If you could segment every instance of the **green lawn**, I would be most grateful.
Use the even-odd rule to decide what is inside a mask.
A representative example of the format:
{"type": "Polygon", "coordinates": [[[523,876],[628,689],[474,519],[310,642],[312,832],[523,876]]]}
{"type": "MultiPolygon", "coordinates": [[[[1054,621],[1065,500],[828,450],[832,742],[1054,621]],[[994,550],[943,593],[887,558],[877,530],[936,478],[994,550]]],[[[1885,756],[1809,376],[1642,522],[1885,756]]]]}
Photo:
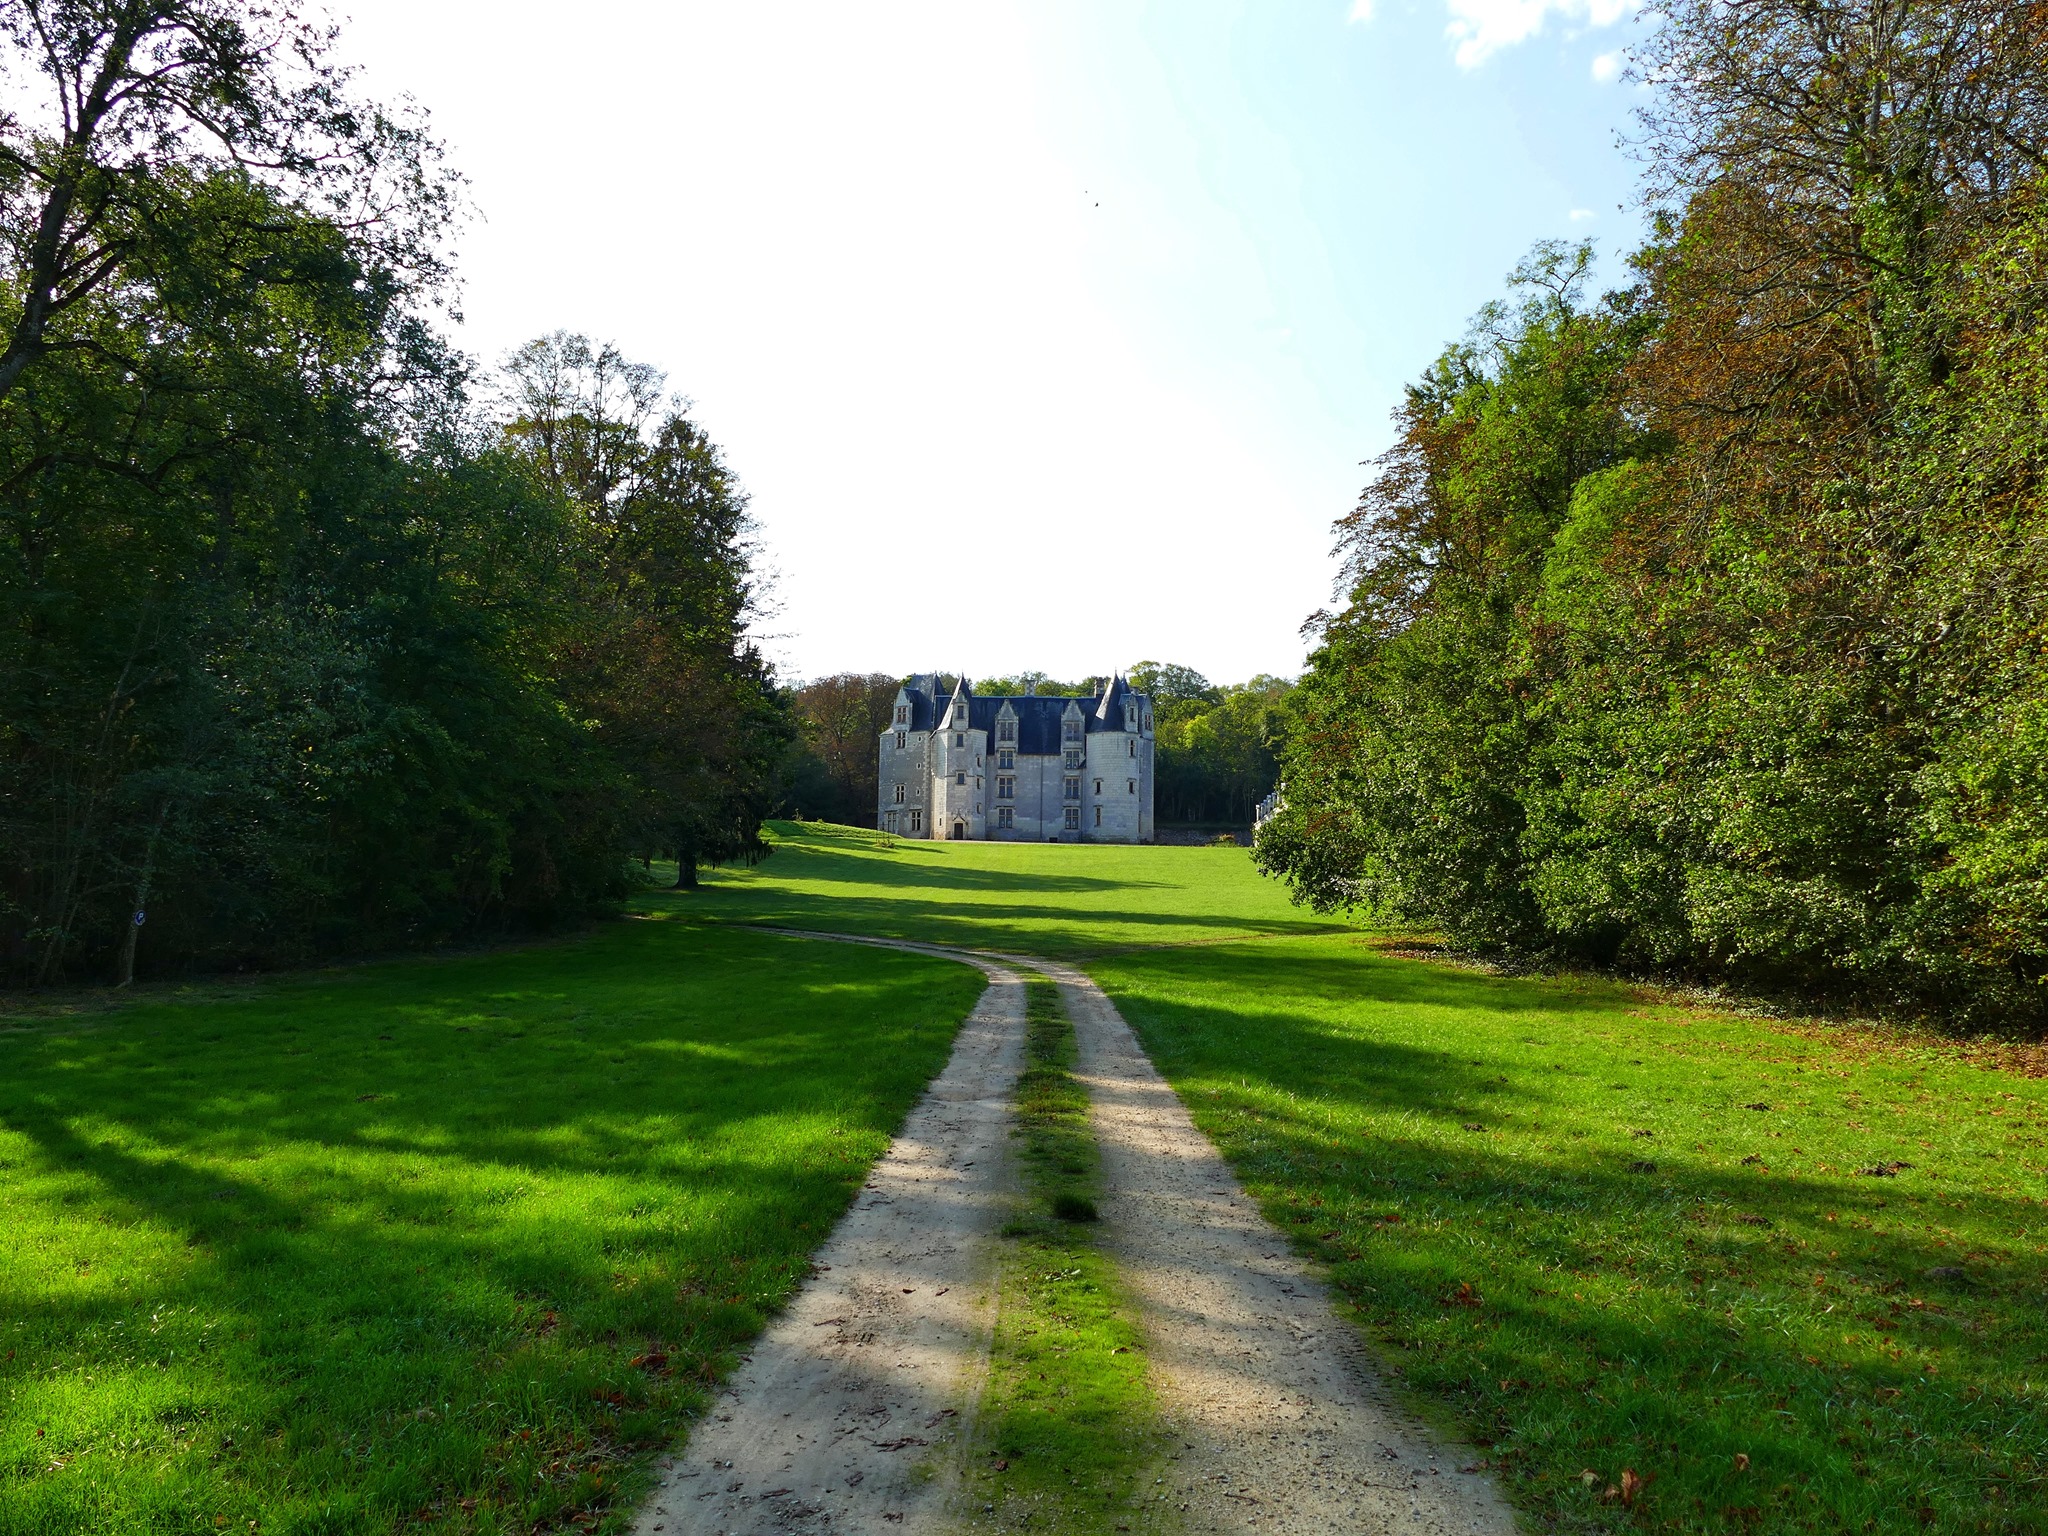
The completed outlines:
{"type": "MultiPolygon", "coordinates": [[[[1271,1216],[1321,1259],[1418,1405],[1477,1440],[1533,1526],[1549,1529],[2048,1531],[2048,1084],[1932,1038],[1747,1018],[1596,981],[1503,979],[1385,954],[1368,934],[1304,917],[1235,850],[905,844],[841,830],[801,828],[765,866],[641,902],[642,917],[557,945],[171,995],[71,1017],[0,1014],[0,1536],[79,1532],[387,1532],[613,1528],[710,1381],[790,1287],[946,1051],[980,978],[921,956],[776,938],[731,924],[768,922],[1082,956],[1271,1216]]],[[[1125,1325],[1076,1228],[1081,1258],[1049,1263],[1011,1314],[1017,1379],[990,1432],[1062,1436],[1104,1404],[1143,1408],[1140,1360],[1091,1354],[1064,1403],[1035,1384],[1125,1325]]],[[[1067,1178],[1069,1113],[1049,1099],[1041,1196],[1067,1178]]]]}
{"type": "Polygon", "coordinates": [[[785,1295],[944,1056],[982,981],[963,967],[906,954],[788,940],[689,921],[635,921],[545,948],[318,974],[69,1017],[0,1016],[0,1534],[155,1532],[329,1533],[613,1528],[643,1485],[648,1450],[671,1441],[714,1377],[785,1295]]]}
{"type": "Polygon", "coordinates": [[[1161,1516],[1141,1498],[1167,1445],[1146,1380],[1144,1344],[1110,1259],[1095,1241],[1100,1166],[1084,1087],[1071,1075],[1076,1043],[1053,982],[1028,978],[1027,1057],[1015,1100],[1023,1200],[1004,1230],[999,1260],[997,1314],[968,1487],[974,1530],[1059,1532],[1066,1536],[1161,1529],[1161,1516]]]}
{"type": "Polygon", "coordinates": [[[1242,849],[1209,847],[1137,847],[908,841],[826,824],[776,825],[776,854],[760,866],[712,872],[702,909],[734,920],[1013,949],[1048,957],[1072,957],[1118,947],[1215,941],[1241,935],[1328,932],[1347,928],[1292,907],[1279,885],[1258,877],[1242,849]]]}
{"type": "Polygon", "coordinates": [[[2042,1532],[2048,1519],[2048,1084],[1931,1037],[1745,1017],[1594,980],[1511,980],[1383,954],[1366,935],[1328,931],[1287,908],[1240,851],[904,844],[810,829],[760,869],[722,880],[695,911],[1085,956],[1196,1116],[1274,1219],[1321,1260],[1419,1406],[1477,1441],[1532,1524],[1555,1529],[2042,1532]]]}

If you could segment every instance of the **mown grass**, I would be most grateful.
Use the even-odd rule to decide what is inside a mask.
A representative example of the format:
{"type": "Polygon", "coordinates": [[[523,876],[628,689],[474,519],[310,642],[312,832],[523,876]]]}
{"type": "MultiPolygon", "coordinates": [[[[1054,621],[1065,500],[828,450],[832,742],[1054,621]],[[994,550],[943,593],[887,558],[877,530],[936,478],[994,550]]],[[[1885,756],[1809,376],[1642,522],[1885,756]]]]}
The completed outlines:
{"type": "Polygon", "coordinates": [[[13,1014],[0,1032],[0,1534],[506,1531],[623,1529],[653,1448],[672,1442],[719,1373],[807,1271],[807,1262],[948,1050],[981,983],[962,967],[901,953],[796,941],[684,921],[628,921],[570,943],[510,953],[362,968],[65,1018],[13,1014]]]}
{"type": "Polygon", "coordinates": [[[1164,1454],[1164,1439],[1145,1379],[1143,1346],[1109,1261],[1094,1241],[1100,1162],[1089,1122],[1086,1092],[1073,1077],[1074,1033],[1051,981],[1028,978],[1026,1063],[1014,1104],[1023,1188],[1021,1209],[1005,1227],[998,1279],[998,1308],[987,1383],[977,1420],[976,1455],[968,1471],[969,1523],[980,1528],[1088,1533],[1160,1529],[1142,1497],[1146,1471],[1164,1454]]]}
{"type": "Polygon", "coordinates": [[[1258,876],[1243,849],[1207,847],[1142,847],[911,841],[829,824],[774,824],[775,855],[760,866],[710,872],[695,910],[741,921],[1012,949],[1048,957],[1079,956],[1125,946],[1209,942],[1245,935],[1324,932],[1348,928],[1294,909],[1279,886],[1258,876]]]}
{"type": "Polygon", "coordinates": [[[1323,1262],[1400,1379],[1482,1447],[1516,1502],[1548,1528],[1850,1532],[2043,1532],[2048,1519],[2048,1083],[1986,1068],[1936,1041],[1743,1017],[1596,981],[1504,979],[1380,957],[1364,940],[1327,938],[1120,956],[1090,967],[1269,1216],[1323,1262]]]}
{"type": "Polygon", "coordinates": [[[1242,851],[924,844],[907,860],[807,830],[800,857],[770,863],[715,901],[817,927],[837,926],[831,891],[857,891],[847,926],[962,942],[1083,954],[1190,1108],[1273,1219],[1322,1262],[1417,1405],[1473,1440],[1533,1526],[1562,1530],[2043,1532],[2048,1521],[2048,1084],[1933,1036],[1753,1017],[1591,979],[1508,979],[1380,953],[1366,936],[1288,930],[1242,851]],[[1082,880],[1063,918],[1040,911],[1082,880]]]}

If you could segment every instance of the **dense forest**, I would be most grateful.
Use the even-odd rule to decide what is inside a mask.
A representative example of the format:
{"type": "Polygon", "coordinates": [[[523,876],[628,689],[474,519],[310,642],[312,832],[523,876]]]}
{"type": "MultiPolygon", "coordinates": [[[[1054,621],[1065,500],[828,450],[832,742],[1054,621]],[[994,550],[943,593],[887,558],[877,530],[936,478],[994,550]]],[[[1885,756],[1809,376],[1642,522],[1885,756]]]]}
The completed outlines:
{"type": "Polygon", "coordinates": [[[121,980],[142,969],[258,963],[568,919],[619,898],[639,856],[678,855],[686,879],[698,860],[755,857],[793,729],[787,704],[746,635],[756,595],[745,497],[719,453],[655,371],[572,334],[536,340],[496,373],[479,370],[444,341],[460,186],[419,121],[356,98],[327,29],[233,0],[125,0],[87,6],[27,0],[0,9],[12,98],[0,128],[0,875],[0,978],[121,980]]]}
{"type": "Polygon", "coordinates": [[[1652,88],[1637,139],[1654,226],[1623,287],[1596,296],[1586,249],[1539,245],[1497,302],[1407,390],[1395,442],[1339,532],[1347,569],[1342,606],[1322,616],[1285,758],[1288,808],[1260,839],[1258,858],[1320,909],[1359,904],[1485,949],[1737,981],[1999,1024],[2048,1012],[2048,234],[2048,7],[2009,0],[1655,0],[1633,68],[1652,88]]]}
{"type": "MultiPolygon", "coordinates": [[[[1241,685],[1217,686],[1185,666],[1142,661],[1127,670],[1130,685],[1154,697],[1156,745],[1156,814],[1160,826],[1248,829],[1257,802],[1273,788],[1278,772],[1277,749],[1291,683],[1264,675],[1241,685]]],[[[904,677],[848,673],[818,679],[796,686],[792,695],[802,741],[788,776],[784,806],[790,815],[874,827],[877,808],[877,743],[904,677]]],[[[970,681],[978,693],[1019,695],[1028,687],[1043,695],[1088,696],[1105,682],[1101,677],[1065,682],[1036,671],[970,681]]],[[[944,674],[943,685],[950,690],[958,674],[944,674]]]]}

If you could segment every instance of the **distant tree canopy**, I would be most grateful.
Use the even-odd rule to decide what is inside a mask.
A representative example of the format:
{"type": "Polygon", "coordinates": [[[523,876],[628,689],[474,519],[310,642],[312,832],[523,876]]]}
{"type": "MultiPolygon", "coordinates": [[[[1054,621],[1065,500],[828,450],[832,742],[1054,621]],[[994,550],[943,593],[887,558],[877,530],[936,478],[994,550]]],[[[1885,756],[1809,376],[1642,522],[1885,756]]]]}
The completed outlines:
{"type": "Polygon", "coordinates": [[[904,679],[890,675],[843,673],[802,683],[791,692],[802,745],[791,762],[784,802],[793,814],[846,825],[874,826],[878,803],[879,742],[904,679]]]}
{"type": "Polygon", "coordinates": [[[1032,692],[1042,696],[1090,696],[1097,679],[1085,678],[1075,682],[1063,682],[1041,672],[1027,671],[1010,676],[975,679],[970,683],[979,694],[1016,696],[1032,692]]]}
{"type": "Polygon", "coordinates": [[[353,99],[327,33],[280,8],[223,0],[75,5],[21,0],[0,10],[9,77],[42,85],[0,120],[0,647],[0,976],[122,978],[133,968],[259,963],[575,917],[622,895],[632,853],[751,857],[788,716],[744,633],[753,593],[742,496],[698,427],[646,393],[654,376],[569,338],[549,338],[514,361],[511,411],[474,405],[468,368],[433,326],[453,190],[420,126],[353,99]],[[635,381],[626,403],[590,385],[606,366],[635,381]]]}
{"type": "Polygon", "coordinates": [[[1745,5],[1665,0],[1636,66],[1655,87],[1644,136],[1659,223],[1625,290],[1591,295],[1585,250],[1541,245],[1497,303],[1408,390],[1394,443],[1340,533],[1347,601],[1325,616],[1285,750],[1288,810],[1260,839],[1258,858],[1318,908],[1361,903],[1479,946],[1798,988],[2008,1023],[2048,1013],[2048,507],[2041,496],[2048,465],[2048,28],[2035,5],[1904,1],[1745,5]]]}
{"type": "Polygon", "coordinates": [[[1288,680],[1262,675],[1240,685],[1214,685],[1192,668],[1141,660],[1125,674],[1133,687],[1152,696],[1155,709],[1155,813],[1159,824],[1250,826],[1257,803],[1274,788],[1279,772],[1277,755],[1286,727],[1287,701],[1293,686],[1288,680]]]}

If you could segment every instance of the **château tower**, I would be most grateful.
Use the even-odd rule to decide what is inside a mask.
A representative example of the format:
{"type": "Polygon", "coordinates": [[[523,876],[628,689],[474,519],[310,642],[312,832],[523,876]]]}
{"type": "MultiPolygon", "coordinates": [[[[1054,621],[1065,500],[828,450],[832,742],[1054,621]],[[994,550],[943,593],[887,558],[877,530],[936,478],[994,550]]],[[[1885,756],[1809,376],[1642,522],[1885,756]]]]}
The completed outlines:
{"type": "Polygon", "coordinates": [[[1151,700],[1116,677],[1091,697],[977,696],[964,676],[948,697],[940,698],[937,675],[913,676],[897,694],[890,723],[880,736],[878,827],[914,839],[1150,843],[1154,834],[1154,738],[1151,700]]]}

